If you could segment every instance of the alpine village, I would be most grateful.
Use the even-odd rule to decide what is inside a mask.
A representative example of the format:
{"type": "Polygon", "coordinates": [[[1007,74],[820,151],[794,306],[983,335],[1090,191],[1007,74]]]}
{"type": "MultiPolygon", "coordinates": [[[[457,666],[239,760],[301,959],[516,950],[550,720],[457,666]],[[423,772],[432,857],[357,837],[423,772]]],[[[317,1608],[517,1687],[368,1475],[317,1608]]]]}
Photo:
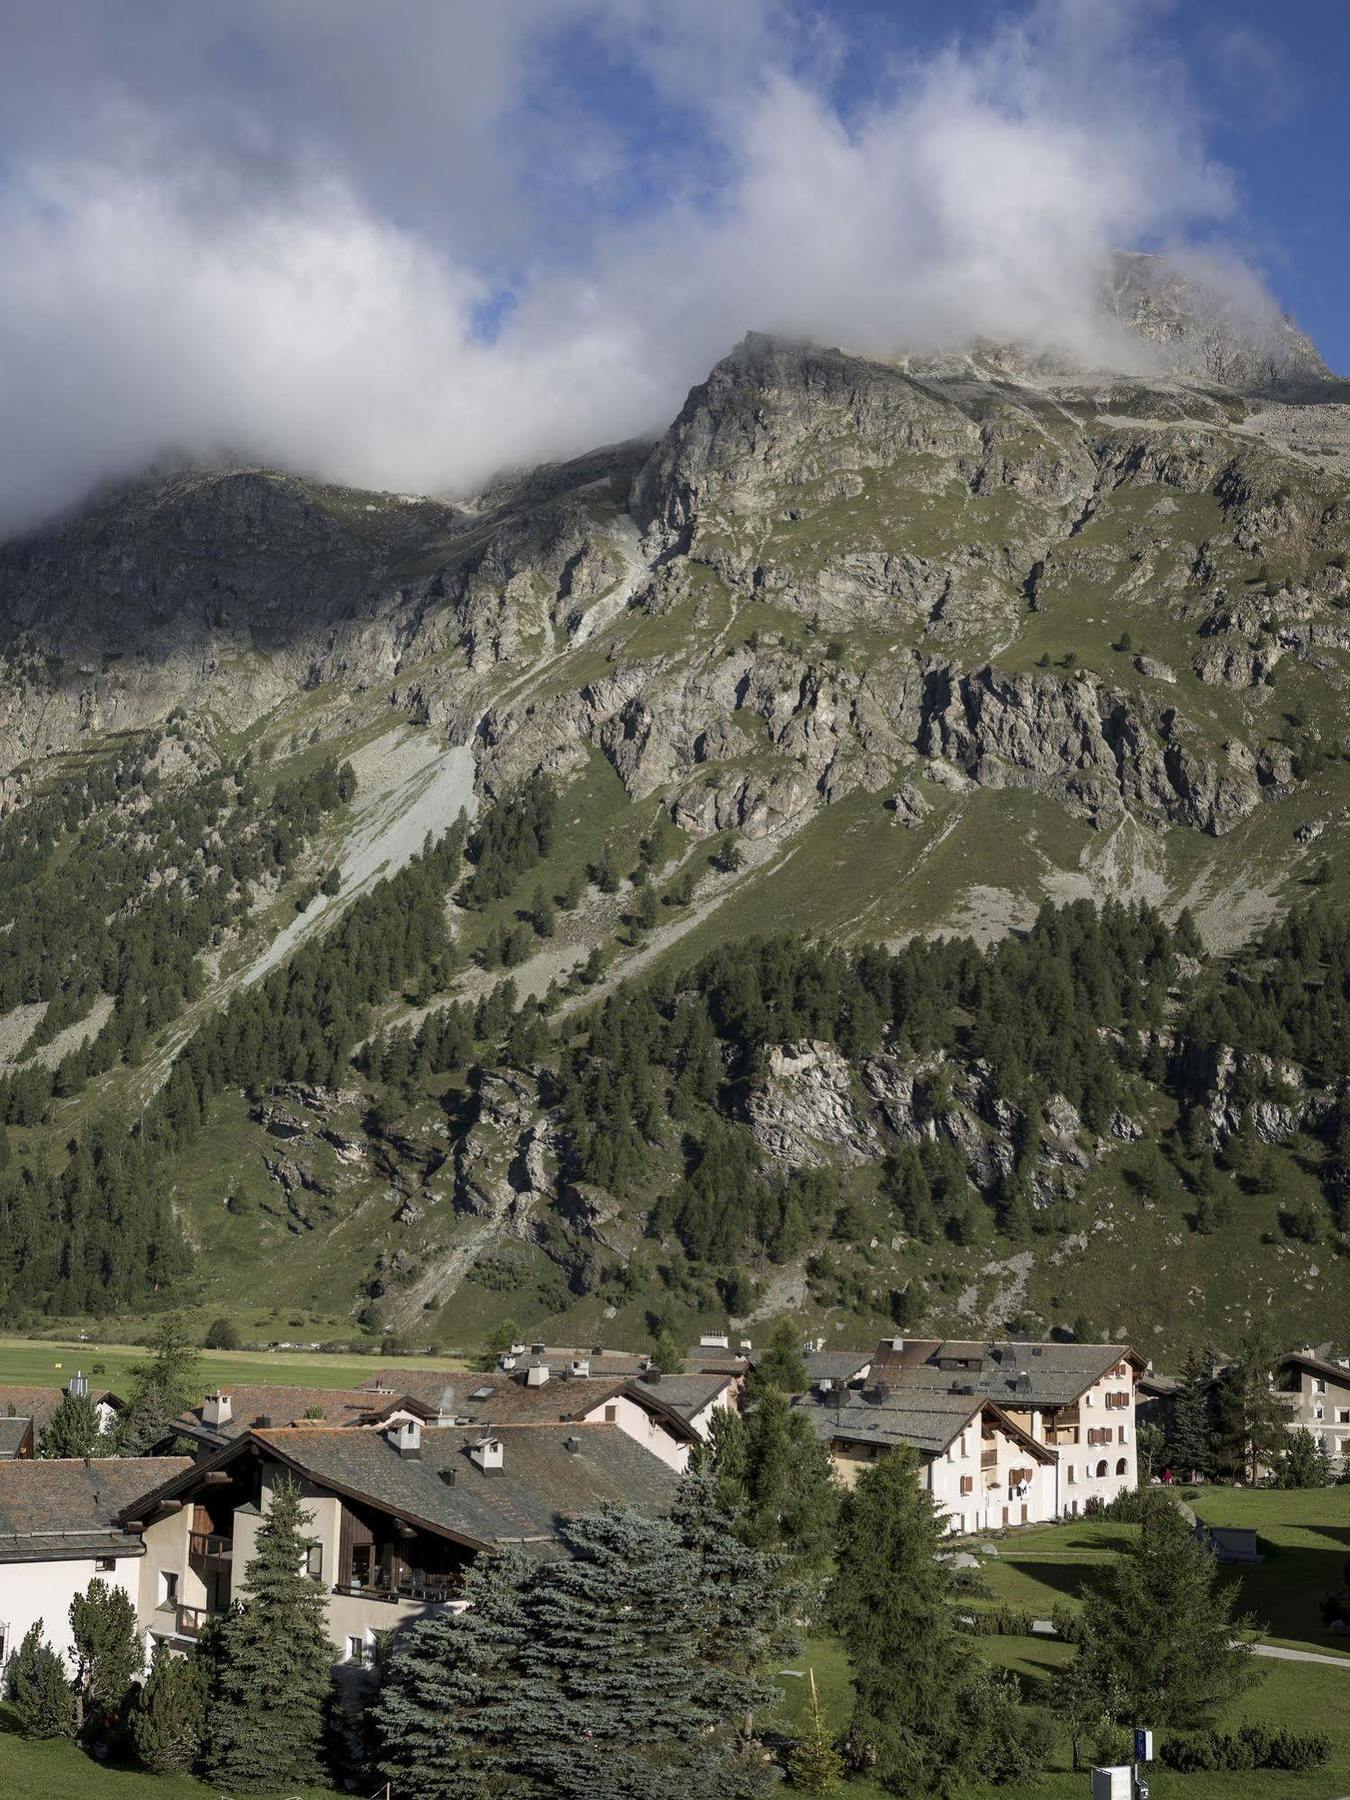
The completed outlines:
{"type": "MultiPolygon", "coordinates": [[[[1342,134],[1350,19],[1325,8],[1321,56],[1257,8],[1008,0],[933,10],[838,0],[227,0],[15,0],[0,83],[0,388],[14,444],[0,451],[0,1800],[757,1800],[1346,1800],[1350,1778],[1350,393],[1312,332],[1330,268],[1296,246],[1343,230],[1283,168],[1289,237],[1268,295],[1250,247],[1283,229],[1223,112],[1233,56],[1285,56],[1342,134]],[[1185,249],[1220,179],[1252,233],[1185,249]]],[[[1301,143],[1308,112],[1260,116],[1253,142],[1301,143]]]]}

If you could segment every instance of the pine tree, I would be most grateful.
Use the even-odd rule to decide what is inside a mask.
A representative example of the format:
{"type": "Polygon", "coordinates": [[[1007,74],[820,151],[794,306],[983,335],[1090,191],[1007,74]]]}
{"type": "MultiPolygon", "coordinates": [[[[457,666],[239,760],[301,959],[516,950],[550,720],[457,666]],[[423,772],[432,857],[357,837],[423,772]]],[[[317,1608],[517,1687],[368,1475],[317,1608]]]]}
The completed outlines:
{"type": "Polygon", "coordinates": [[[73,1596],[69,1613],[76,1667],[74,1686],[79,1731],[96,1721],[107,1727],[118,1716],[131,1684],[143,1667],[144,1658],[133,1603],[123,1590],[94,1577],[83,1595],[73,1596]]]}
{"type": "Polygon", "coordinates": [[[755,1359],[751,1380],[751,1384],[756,1394],[771,1389],[790,1395],[802,1393],[808,1385],[808,1373],[803,1351],[800,1331],[789,1318],[783,1318],[776,1323],[771,1333],[767,1350],[755,1359]]]}
{"type": "Polygon", "coordinates": [[[1216,1562],[1194,1533],[1178,1506],[1156,1492],[1145,1508],[1137,1540],[1117,1558],[1100,1582],[1084,1594],[1083,1644],[1092,1659],[1121,1687],[1127,1717],[1153,1727],[1202,1728],[1260,1678],[1248,1646],[1234,1642],[1248,1622],[1233,1616],[1234,1591],[1219,1579],[1216,1562]]]}
{"type": "Polygon", "coordinates": [[[721,1501],[734,1519],[737,1536],[752,1548],[785,1554],[802,1572],[823,1568],[829,1557],[839,1497],[826,1447],[807,1412],[791,1407],[786,1397],[773,1388],[763,1394],[747,1414],[718,1414],[709,1447],[698,1460],[698,1466],[713,1474],[721,1501]]]}
{"type": "Polygon", "coordinates": [[[1214,1375],[1214,1357],[1208,1352],[1199,1357],[1193,1350],[1187,1356],[1180,1386],[1175,1397],[1167,1434],[1167,1452],[1176,1471],[1186,1479],[1208,1476],[1213,1468],[1213,1437],[1211,1415],[1214,1375]]]}
{"type": "Polygon", "coordinates": [[[129,1722],[138,1758],[151,1773],[162,1774],[190,1771],[199,1757],[204,1733],[207,1674],[205,1661],[196,1655],[176,1658],[162,1643],[156,1647],[149,1676],[139,1691],[129,1722]]]}
{"type": "Polygon", "coordinates": [[[655,1336],[651,1359],[657,1370],[663,1374],[678,1373],[683,1368],[684,1360],[683,1354],[669,1331],[663,1328],[655,1336]]]}
{"type": "Polygon", "coordinates": [[[124,1456],[146,1455],[171,1432],[175,1419],[201,1397],[200,1354],[183,1317],[171,1314],[164,1318],[152,1343],[152,1356],[132,1367],[133,1389],[127,1404],[116,1423],[113,1434],[117,1454],[124,1456]]]}
{"type": "Polygon", "coordinates": [[[871,1768],[877,1781],[893,1793],[922,1795],[944,1793],[960,1774],[967,1755],[962,1718],[965,1696],[978,1675],[970,1647],[957,1634],[950,1567],[938,1556],[944,1530],[931,1496],[922,1488],[918,1453],[903,1446],[866,1471],[842,1503],[834,1575],[829,1594],[828,1613],[852,1664],[855,1701],[848,1733],[851,1760],[871,1768]]]}
{"type": "Polygon", "coordinates": [[[1330,1480],[1330,1459],[1323,1443],[1303,1426],[1290,1433],[1288,1443],[1280,1457],[1276,1475],[1276,1485],[1281,1488],[1292,1489],[1318,1488],[1328,1485],[1330,1480]]]}
{"type": "Polygon", "coordinates": [[[1270,1384],[1277,1353],[1269,1326],[1262,1325],[1243,1341],[1236,1359],[1221,1371],[1216,1388],[1216,1438],[1221,1463],[1255,1485],[1263,1469],[1274,1465],[1287,1443],[1288,1414],[1270,1384]]]}
{"type": "Polygon", "coordinates": [[[808,1669],[809,1701],[804,1727],[788,1757],[788,1772],[793,1787],[812,1795],[831,1793],[838,1787],[843,1773],[843,1759],[836,1747],[833,1733],[827,1725],[821,1708],[814,1670],[808,1669]]]}
{"type": "Polygon", "coordinates": [[[76,1709],[75,1698],[61,1658],[44,1640],[42,1621],[38,1620],[31,1626],[7,1665],[5,1692],[23,1734],[35,1738],[73,1738],[76,1732],[76,1709]]]}
{"type": "Polygon", "coordinates": [[[313,1517],[302,1509],[297,1484],[283,1479],[274,1488],[268,1514],[257,1534],[255,1554],[246,1568],[241,1607],[226,1618],[210,1707],[211,1729],[206,1761],[211,1780],[252,1793],[311,1783],[318,1778],[326,1699],[331,1683],[332,1648],[326,1629],[325,1591],[302,1571],[309,1545],[304,1529],[313,1517]]]}
{"type": "Polygon", "coordinates": [[[527,1633],[525,1605],[534,1570],[521,1556],[511,1554],[478,1558],[467,1574],[463,1596],[471,1603],[463,1614],[434,1613],[416,1622],[391,1642],[373,1715],[379,1748],[379,1770],[400,1790],[424,1800],[480,1800],[480,1796],[530,1796],[543,1793],[519,1768],[516,1716],[522,1652],[527,1633]]]}
{"type": "Polygon", "coordinates": [[[112,1453],[112,1446],[103,1433],[97,1402],[88,1392],[78,1393],[67,1391],[38,1437],[35,1454],[40,1458],[82,1458],[112,1453]]]}

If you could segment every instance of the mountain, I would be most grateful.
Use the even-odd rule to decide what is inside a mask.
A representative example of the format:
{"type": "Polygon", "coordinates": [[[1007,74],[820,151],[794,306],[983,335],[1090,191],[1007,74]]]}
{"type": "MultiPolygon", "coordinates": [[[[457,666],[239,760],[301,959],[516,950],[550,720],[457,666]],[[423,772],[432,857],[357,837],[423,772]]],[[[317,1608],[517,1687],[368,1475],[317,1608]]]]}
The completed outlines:
{"type": "Polygon", "coordinates": [[[1295,328],[1149,258],[1119,258],[1104,300],[1125,371],[1077,367],[1007,346],[887,361],[751,334],[709,373],[662,437],[508,477],[469,500],[362,493],[260,468],[191,470],[140,483],[0,550],[0,1094],[11,1140],[0,1287],[8,1317],[201,1299],[278,1335],[380,1333],[459,1343],[508,1313],[530,1327],[640,1337],[645,1314],[757,1317],[788,1303],[860,1331],[919,1309],[930,1324],[1048,1327],[1084,1313],[1150,1347],[1232,1337],[1273,1302],[1299,1338],[1324,1337],[1346,1313],[1340,1066],[1301,1025],[1312,991],[1336,1029],[1350,773],[1343,723],[1350,642],[1350,396],[1295,328]],[[1011,1033],[998,1011],[1038,984],[1062,1046],[1011,1033]],[[925,974],[906,944],[970,938],[925,974]],[[1121,902],[1099,931],[1073,906],[1121,902]],[[1064,1061],[1078,1014],[1093,1028],[1064,1061]]]}

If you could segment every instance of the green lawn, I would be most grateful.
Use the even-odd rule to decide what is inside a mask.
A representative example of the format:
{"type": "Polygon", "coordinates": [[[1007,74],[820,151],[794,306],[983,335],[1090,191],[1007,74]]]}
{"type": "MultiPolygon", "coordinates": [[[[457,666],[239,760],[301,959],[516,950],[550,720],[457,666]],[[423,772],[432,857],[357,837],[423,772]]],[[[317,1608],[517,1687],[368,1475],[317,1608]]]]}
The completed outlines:
{"type": "MultiPolygon", "coordinates": [[[[104,1369],[94,1380],[116,1392],[126,1389],[128,1369],[149,1353],[136,1346],[4,1338],[0,1340],[0,1384],[64,1386],[77,1368],[91,1374],[95,1363],[104,1369]]],[[[229,1353],[203,1352],[201,1366],[202,1385],[261,1382],[328,1388],[356,1387],[386,1361],[378,1356],[343,1357],[301,1352],[241,1351],[229,1353]]],[[[408,1368],[464,1368],[463,1361],[449,1358],[408,1358],[408,1368]]]]}
{"type": "MultiPolygon", "coordinates": [[[[155,1776],[133,1768],[114,1767],[98,1763],[72,1743],[31,1741],[9,1733],[7,1709],[0,1708],[0,1800],[103,1800],[222,1800],[221,1789],[186,1776],[155,1776]]],[[[321,1795],[332,1797],[329,1789],[289,1790],[283,1800],[308,1800],[321,1795]]]]}
{"type": "MultiPolygon", "coordinates": [[[[1271,1643],[1345,1653],[1345,1644],[1323,1632],[1316,1603],[1327,1586],[1337,1582],[1350,1552],[1350,1486],[1310,1491],[1201,1489],[1191,1498],[1199,1516],[1215,1524],[1256,1526],[1268,1556],[1262,1567],[1233,1573],[1242,1588],[1241,1605],[1272,1626],[1271,1643]]],[[[1229,1725],[1249,1720],[1325,1731],[1333,1739],[1333,1759],[1323,1770],[1301,1775],[1272,1772],[1181,1776],[1155,1766],[1149,1781],[1154,1800],[1335,1800],[1350,1795],[1350,1661],[1344,1669],[1261,1658],[1262,1684],[1235,1708],[1229,1725]]],[[[1076,1604],[1081,1585],[1110,1562],[1136,1529],[1106,1521],[1081,1520],[1009,1533],[993,1540],[997,1553],[984,1558],[983,1572],[998,1601],[1047,1617],[1057,1604],[1076,1604]]],[[[806,1703],[805,1669],[814,1668],[824,1707],[836,1728],[844,1727],[850,1706],[848,1661],[836,1640],[808,1640],[781,1681],[786,1722],[799,1721],[806,1703]]],[[[1051,1637],[987,1637],[975,1640],[982,1655],[1017,1674],[1030,1701],[1044,1697],[1055,1670],[1073,1655],[1070,1648],[1051,1637]]],[[[1037,1784],[963,1790],[960,1800],[1083,1800],[1088,1778],[1069,1769],[1067,1746],[1061,1743],[1051,1770],[1037,1784]]],[[[881,1790],[868,1781],[854,1781],[840,1790],[847,1800],[880,1800],[881,1790]]]]}

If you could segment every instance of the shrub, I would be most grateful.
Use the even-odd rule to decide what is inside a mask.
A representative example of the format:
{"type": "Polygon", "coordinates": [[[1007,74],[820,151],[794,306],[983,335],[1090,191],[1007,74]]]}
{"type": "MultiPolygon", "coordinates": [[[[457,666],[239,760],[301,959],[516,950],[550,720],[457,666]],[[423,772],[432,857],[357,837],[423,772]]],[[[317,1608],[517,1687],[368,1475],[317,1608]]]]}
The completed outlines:
{"type": "Polygon", "coordinates": [[[1234,1734],[1211,1730],[1166,1739],[1159,1750],[1162,1763],[1176,1773],[1223,1772],[1263,1769],[1298,1772],[1322,1766],[1330,1759],[1331,1740],[1322,1732],[1298,1732],[1286,1728],[1274,1729],[1260,1724],[1246,1724],[1234,1734]]]}
{"type": "Polygon", "coordinates": [[[205,1334],[204,1346],[209,1349],[232,1351],[240,1347],[240,1335],[237,1327],[231,1319],[222,1317],[213,1321],[205,1334]]]}
{"type": "Polygon", "coordinates": [[[24,1735],[35,1738],[73,1738],[76,1730],[75,1698],[63,1661],[43,1638],[42,1620],[38,1620],[29,1630],[8,1664],[5,1692],[24,1735]]]}
{"type": "Polygon", "coordinates": [[[1029,1610],[1003,1605],[979,1610],[964,1616],[962,1622],[966,1630],[975,1635],[1006,1636],[1030,1636],[1035,1615],[1029,1610]]]}

